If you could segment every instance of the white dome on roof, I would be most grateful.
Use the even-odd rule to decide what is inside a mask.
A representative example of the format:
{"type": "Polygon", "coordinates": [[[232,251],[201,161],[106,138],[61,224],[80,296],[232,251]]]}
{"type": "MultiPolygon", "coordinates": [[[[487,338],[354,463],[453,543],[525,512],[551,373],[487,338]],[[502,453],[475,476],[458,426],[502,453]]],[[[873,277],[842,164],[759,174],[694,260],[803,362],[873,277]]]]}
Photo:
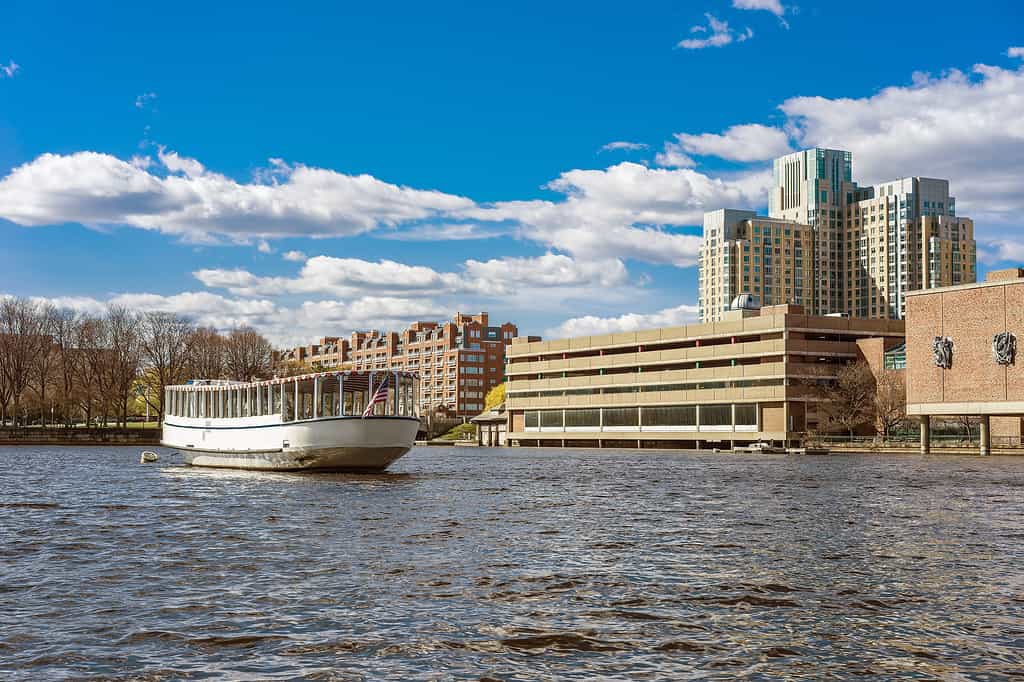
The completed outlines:
{"type": "Polygon", "coordinates": [[[746,292],[740,294],[733,299],[730,305],[730,310],[759,310],[761,306],[756,296],[746,292]]]}

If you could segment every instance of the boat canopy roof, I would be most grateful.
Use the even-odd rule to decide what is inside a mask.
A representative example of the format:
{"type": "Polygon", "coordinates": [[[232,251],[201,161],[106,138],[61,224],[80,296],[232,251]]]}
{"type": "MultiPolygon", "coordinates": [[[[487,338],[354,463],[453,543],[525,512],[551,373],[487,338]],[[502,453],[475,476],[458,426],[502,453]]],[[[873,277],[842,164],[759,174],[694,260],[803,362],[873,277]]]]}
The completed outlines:
{"type": "MultiPolygon", "coordinates": [[[[404,378],[418,378],[418,373],[399,370],[381,370],[358,371],[344,370],[319,372],[252,382],[244,382],[228,380],[218,380],[194,379],[183,385],[173,385],[166,388],[177,391],[207,391],[226,390],[307,381],[319,378],[344,377],[346,384],[352,390],[368,389],[371,374],[377,377],[389,375],[398,375],[404,378]]],[[[379,385],[380,379],[376,379],[374,383],[375,387],[379,385]]]]}

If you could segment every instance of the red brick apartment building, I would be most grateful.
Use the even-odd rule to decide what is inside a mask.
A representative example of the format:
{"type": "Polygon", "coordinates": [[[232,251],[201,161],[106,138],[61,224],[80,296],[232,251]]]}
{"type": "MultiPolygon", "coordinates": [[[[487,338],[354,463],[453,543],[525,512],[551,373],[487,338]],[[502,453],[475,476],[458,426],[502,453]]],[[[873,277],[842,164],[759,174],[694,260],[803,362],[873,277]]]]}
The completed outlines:
{"type": "Polygon", "coordinates": [[[349,361],[349,341],[340,337],[322,337],[315,343],[286,350],[280,353],[279,359],[286,362],[296,362],[305,365],[312,371],[344,368],[349,361]]]}
{"type": "Polygon", "coordinates": [[[488,313],[482,312],[473,316],[457,313],[453,320],[441,323],[419,321],[400,332],[353,332],[347,346],[353,370],[401,370],[417,372],[421,378],[419,405],[421,414],[430,409],[440,409],[454,416],[471,417],[483,411],[485,395],[490,389],[504,381],[505,351],[519,330],[509,321],[499,326],[489,326],[488,313]]]}

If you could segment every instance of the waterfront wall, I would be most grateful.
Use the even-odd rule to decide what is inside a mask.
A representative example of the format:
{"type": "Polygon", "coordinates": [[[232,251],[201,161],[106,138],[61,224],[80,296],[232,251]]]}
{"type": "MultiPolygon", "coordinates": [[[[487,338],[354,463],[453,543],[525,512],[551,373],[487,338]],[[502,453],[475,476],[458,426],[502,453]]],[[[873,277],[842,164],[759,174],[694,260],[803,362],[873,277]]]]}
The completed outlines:
{"type": "Polygon", "coordinates": [[[21,428],[1,427],[0,432],[0,445],[159,445],[161,429],[153,428],[137,428],[127,429],[105,428],[96,429],[76,428],[21,428]]]}

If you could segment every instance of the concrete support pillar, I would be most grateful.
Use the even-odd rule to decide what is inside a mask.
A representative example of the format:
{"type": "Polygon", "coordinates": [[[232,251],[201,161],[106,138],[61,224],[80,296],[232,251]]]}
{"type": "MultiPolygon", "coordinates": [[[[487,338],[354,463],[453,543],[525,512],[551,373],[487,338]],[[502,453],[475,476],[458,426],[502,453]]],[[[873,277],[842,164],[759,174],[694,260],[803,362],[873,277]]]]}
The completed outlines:
{"type": "Polygon", "coordinates": [[[930,454],[930,417],[926,415],[921,417],[920,418],[920,452],[922,455],[926,455],[930,454]]]}
{"type": "Polygon", "coordinates": [[[985,456],[989,455],[991,451],[991,441],[990,418],[987,414],[980,417],[980,455],[985,456]]]}

